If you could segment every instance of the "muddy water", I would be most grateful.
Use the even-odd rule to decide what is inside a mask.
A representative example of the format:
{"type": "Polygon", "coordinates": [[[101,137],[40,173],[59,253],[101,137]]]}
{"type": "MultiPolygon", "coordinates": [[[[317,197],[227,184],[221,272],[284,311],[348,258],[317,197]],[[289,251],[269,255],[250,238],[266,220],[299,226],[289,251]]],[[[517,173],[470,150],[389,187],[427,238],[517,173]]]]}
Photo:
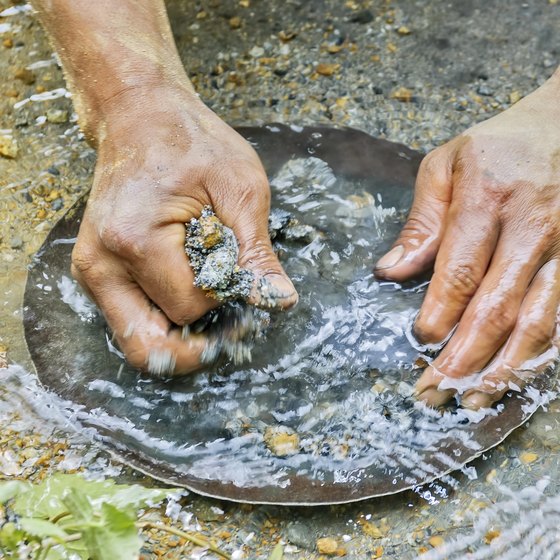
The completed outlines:
{"type": "MultiPolygon", "coordinates": [[[[403,22],[403,5],[371,26],[377,43],[373,48],[364,28],[345,22],[351,15],[334,13],[334,22],[360,46],[347,70],[366,64],[381,46],[381,66],[366,75],[383,74],[376,82],[387,89],[387,97],[363,89],[366,102],[351,99],[344,110],[334,101],[345,96],[344,81],[312,82],[301,98],[279,107],[274,103],[240,105],[237,100],[258,98],[255,88],[258,82],[279,101],[294,94],[290,75],[282,84],[275,78],[260,77],[259,59],[249,62],[248,89],[239,94],[240,80],[228,80],[228,74],[212,76],[213,63],[202,64],[196,77],[204,94],[229,120],[328,120],[350,123],[409,144],[415,142],[427,148],[496,110],[513,90],[528,91],[544,78],[553,63],[544,40],[558,22],[557,7],[544,8],[542,3],[456,2],[456,10],[447,15],[438,7],[418,14],[418,32],[400,39],[386,28],[386,18],[403,22]],[[480,60],[479,49],[484,48],[484,68],[454,67],[453,90],[446,89],[438,64],[422,65],[416,57],[385,54],[385,42],[396,42],[401,53],[413,52],[403,41],[430,42],[421,29],[437,29],[443,37],[451,37],[451,49],[444,57],[444,39],[437,37],[435,59],[480,60]],[[396,71],[413,76],[408,83],[426,97],[425,105],[411,106],[387,100],[393,84],[401,84],[394,75],[396,71]],[[469,83],[468,73],[489,75],[496,97],[476,96],[477,82],[469,83]],[[459,19],[472,34],[462,43],[454,26],[459,19]],[[505,73],[503,63],[513,51],[513,77],[505,73]],[[523,41],[504,30],[508,25],[529,36],[523,41]],[[499,13],[500,17],[487,17],[484,6],[499,13]],[[437,87],[421,83],[424,75],[437,87]],[[217,85],[225,89],[212,98],[217,85]],[[457,101],[466,111],[454,109],[457,101]]],[[[465,534],[450,552],[432,551],[431,558],[465,558],[470,548],[479,550],[478,558],[555,558],[555,546],[542,536],[551,534],[547,523],[557,520],[560,467],[558,462],[560,409],[554,402],[502,445],[451,479],[396,497],[345,507],[315,509],[243,508],[190,496],[185,509],[230,550],[243,549],[247,558],[265,558],[279,537],[288,543],[288,558],[317,558],[315,538],[331,535],[346,549],[348,558],[412,558],[425,549],[451,542],[456,535],[465,534]],[[220,507],[225,514],[208,514],[212,507],[220,507]],[[219,536],[222,527],[232,536],[219,536]]],[[[30,101],[16,110],[12,105],[35,94],[37,85],[53,91],[64,85],[49,48],[28,14],[4,17],[1,38],[9,35],[24,45],[0,52],[1,75],[12,76],[16,68],[34,64],[38,83],[29,85],[13,80],[2,83],[2,135],[7,129],[19,139],[20,153],[15,161],[0,159],[0,225],[1,239],[0,292],[2,307],[0,336],[11,360],[30,368],[22,334],[21,300],[27,263],[56,219],[90,185],[93,159],[74,126],[68,98],[30,101]],[[61,125],[46,122],[46,111],[51,108],[69,109],[69,122],[61,125]],[[9,88],[16,88],[19,97],[13,98],[9,88]]],[[[49,401],[22,369],[12,367],[3,371],[0,409],[2,469],[3,475],[37,477],[47,470],[85,468],[115,476],[121,469],[88,440],[87,434],[75,434],[70,426],[57,422],[49,401]],[[64,454],[52,448],[55,442],[64,443],[64,454]],[[23,448],[13,444],[17,438],[25,442],[23,448]]],[[[187,21],[180,36],[187,60],[197,39],[201,60],[218,61],[215,40],[204,40],[207,27],[221,23],[229,30],[225,15],[215,16],[208,7],[206,20],[180,9],[182,18],[187,21]]],[[[245,9],[232,6],[230,15],[239,15],[246,21],[259,17],[262,23],[250,26],[251,34],[234,36],[233,42],[243,54],[256,44],[266,45],[275,31],[266,25],[267,8],[253,7],[253,16],[245,9]]],[[[298,48],[296,41],[287,57],[294,61],[297,79],[305,80],[309,50],[298,48]]],[[[322,17],[305,12],[311,28],[300,34],[300,40],[323,41],[322,17]]],[[[284,8],[280,19],[287,27],[295,14],[284,8]]],[[[359,84],[362,76],[354,73],[348,83],[359,84]]]]}

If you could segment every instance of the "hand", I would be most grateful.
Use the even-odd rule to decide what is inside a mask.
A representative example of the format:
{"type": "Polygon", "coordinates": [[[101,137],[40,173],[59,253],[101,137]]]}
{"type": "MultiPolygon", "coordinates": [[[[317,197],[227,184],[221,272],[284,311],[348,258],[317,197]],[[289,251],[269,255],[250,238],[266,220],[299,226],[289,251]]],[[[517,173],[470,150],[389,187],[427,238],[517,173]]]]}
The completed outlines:
{"type": "MultiPolygon", "coordinates": [[[[198,367],[205,344],[205,337],[192,335],[183,341],[177,325],[190,324],[217,305],[193,284],[193,274],[184,251],[185,223],[198,216],[205,205],[211,205],[222,222],[234,230],[240,245],[239,265],[252,270],[257,278],[265,277],[279,292],[278,307],[289,307],[297,301],[297,294],[273,252],[268,235],[269,187],[265,171],[251,146],[212,112],[189,90],[151,87],[148,91],[134,90],[109,102],[103,109],[104,123],[97,139],[98,156],[93,185],[72,258],[72,273],[101,309],[121,348],[132,365],[157,373],[185,373],[198,367]]],[[[250,302],[259,304],[258,294],[254,293],[250,302]]]]}
{"type": "Polygon", "coordinates": [[[511,388],[521,387],[528,378],[545,369],[557,355],[560,290],[560,71],[546,84],[505,112],[472,128],[450,142],[430,153],[423,161],[418,174],[414,202],[408,220],[392,250],[376,264],[376,276],[402,282],[435,264],[433,277],[414,327],[415,334],[422,343],[440,343],[453,333],[442,351],[417,382],[417,393],[424,402],[437,406],[450,399],[461,385],[457,380],[481,372],[462,397],[462,405],[474,409],[490,406],[511,388]],[[443,379],[442,390],[437,389],[443,379]]]}

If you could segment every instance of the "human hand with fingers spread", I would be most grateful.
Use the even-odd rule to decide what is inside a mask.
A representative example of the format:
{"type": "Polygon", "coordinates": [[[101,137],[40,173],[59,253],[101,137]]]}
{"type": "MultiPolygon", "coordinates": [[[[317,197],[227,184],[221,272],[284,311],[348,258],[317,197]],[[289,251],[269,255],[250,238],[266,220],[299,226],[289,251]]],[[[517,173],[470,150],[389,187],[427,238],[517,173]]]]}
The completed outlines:
{"type": "MultiPolygon", "coordinates": [[[[34,3],[60,54],[82,127],[98,154],[94,181],[73,254],[72,270],[77,279],[99,306],[130,364],[158,373],[185,373],[198,367],[207,342],[201,334],[182,340],[180,326],[194,322],[217,304],[194,285],[193,274],[184,250],[185,223],[200,215],[204,206],[211,206],[222,223],[232,229],[239,242],[239,265],[252,271],[257,282],[265,279],[276,299],[265,304],[285,308],[298,301],[295,289],[275,256],[268,236],[269,188],[267,177],[254,149],[200,101],[186,75],[175,47],[163,0],[100,0],[94,3],[83,0],[38,0],[34,3]]],[[[248,303],[260,304],[259,295],[255,290],[248,303]]]]}
{"type": "Polygon", "coordinates": [[[559,69],[543,86],[503,113],[474,127],[425,157],[418,173],[414,202],[408,220],[393,247],[376,265],[375,273],[378,278],[404,281],[434,265],[434,273],[424,301],[414,326],[415,335],[421,343],[440,343],[449,338],[441,352],[417,382],[417,397],[434,407],[449,400],[461,385],[459,380],[478,373],[475,384],[462,394],[462,405],[469,408],[487,407],[501,398],[510,387],[521,387],[528,377],[542,370],[556,358],[558,315],[560,296],[560,73],[559,69]]]}

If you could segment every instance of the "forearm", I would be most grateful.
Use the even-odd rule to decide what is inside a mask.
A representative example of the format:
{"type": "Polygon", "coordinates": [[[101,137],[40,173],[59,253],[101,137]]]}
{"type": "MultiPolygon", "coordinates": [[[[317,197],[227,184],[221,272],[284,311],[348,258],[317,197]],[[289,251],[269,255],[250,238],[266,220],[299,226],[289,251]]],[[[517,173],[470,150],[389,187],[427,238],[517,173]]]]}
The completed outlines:
{"type": "Polygon", "coordinates": [[[61,60],[82,127],[91,141],[97,143],[107,117],[125,99],[128,104],[142,101],[149,92],[158,88],[164,83],[170,83],[194,94],[177,52],[167,16],[163,0],[48,0],[31,0],[61,60]]]}

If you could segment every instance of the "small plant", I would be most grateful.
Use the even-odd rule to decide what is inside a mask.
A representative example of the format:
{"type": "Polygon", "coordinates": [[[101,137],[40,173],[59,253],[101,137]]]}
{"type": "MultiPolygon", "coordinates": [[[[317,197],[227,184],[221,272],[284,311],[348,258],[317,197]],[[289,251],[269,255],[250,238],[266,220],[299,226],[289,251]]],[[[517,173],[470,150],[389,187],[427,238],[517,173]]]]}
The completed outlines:
{"type": "Polygon", "coordinates": [[[58,474],[38,484],[15,480],[0,482],[0,552],[8,559],[30,558],[34,560],[117,560],[135,560],[139,558],[142,541],[139,531],[146,529],[153,529],[173,534],[205,548],[226,559],[231,556],[214,546],[201,535],[188,533],[164,524],[138,518],[139,509],[159,504],[166,498],[181,491],[177,489],[151,489],[136,485],[116,484],[113,480],[89,481],[78,475],[58,474]]]}

